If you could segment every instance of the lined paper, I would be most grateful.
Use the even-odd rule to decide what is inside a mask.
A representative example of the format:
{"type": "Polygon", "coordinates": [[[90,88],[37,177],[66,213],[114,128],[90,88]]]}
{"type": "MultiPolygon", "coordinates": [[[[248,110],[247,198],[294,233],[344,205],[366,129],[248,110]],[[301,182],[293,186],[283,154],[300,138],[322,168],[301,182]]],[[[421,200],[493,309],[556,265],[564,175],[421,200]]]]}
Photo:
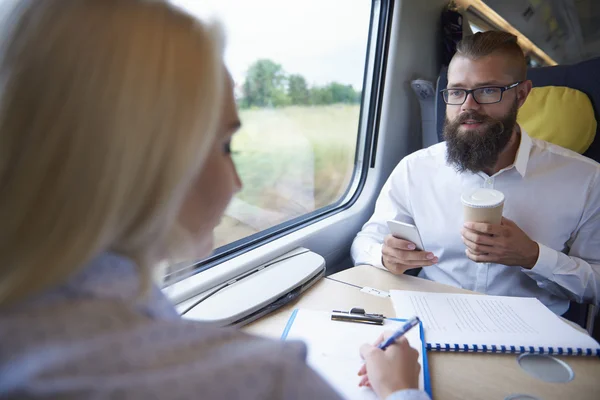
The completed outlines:
{"type": "Polygon", "coordinates": [[[600,347],[594,339],[567,324],[535,298],[528,298],[466,294],[431,293],[393,290],[390,294],[398,319],[417,315],[423,321],[426,343],[433,345],[437,344],[490,346],[516,346],[573,349],[596,349],[600,347]]]}
{"type": "MultiPolygon", "coordinates": [[[[363,363],[359,353],[360,346],[364,343],[373,343],[384,330],[395,330],[402,326],[402,322],[386,320],[383,326],[337,321],[331,321],[329,312],[299,309],[285,340],[301,340],[305,342],[308,348],[308,364],[327,381],[344,399],[359,400],[377,399],[375,393],[369,388],[358,388],[360,378],[357,374],[363,363]]],[[[419,328],[415,327],[405,335],[410,345],[419,351],[419,363],[423,365],[422,345],[419,328]]],[[[424,389],[424,375],[422,367],[419,379],[419,388],[424,389]]]]}

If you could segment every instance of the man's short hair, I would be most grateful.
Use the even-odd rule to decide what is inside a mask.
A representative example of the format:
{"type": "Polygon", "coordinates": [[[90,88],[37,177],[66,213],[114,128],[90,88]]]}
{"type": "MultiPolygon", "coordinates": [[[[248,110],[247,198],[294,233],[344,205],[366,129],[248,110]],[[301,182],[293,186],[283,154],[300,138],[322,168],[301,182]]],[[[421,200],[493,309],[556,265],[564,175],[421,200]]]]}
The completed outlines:
{"type": "Polygon", "coordinates": [[[488,31],[484,32],[479,32],[465,37],[457,44],[457,48],[455,56],[460,56],[472,59],[478,59],[489,55],[493,53],[502,53],[513,60],[515,69],[514,73],[515,79],[522,81],[526,79],[527,65],[522,48],[519,46],[517,37],[511,33],[500,31],[488,31]]]}

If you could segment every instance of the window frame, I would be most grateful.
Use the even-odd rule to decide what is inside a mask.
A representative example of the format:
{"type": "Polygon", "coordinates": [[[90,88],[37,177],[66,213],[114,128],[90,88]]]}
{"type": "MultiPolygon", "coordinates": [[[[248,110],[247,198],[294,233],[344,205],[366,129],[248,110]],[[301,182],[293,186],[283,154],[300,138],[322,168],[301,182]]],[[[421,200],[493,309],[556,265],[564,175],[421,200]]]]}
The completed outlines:
{"type": "Polygon", "coordinates": [[[291,219],[264,230],[237,240],[218,248],[208,257],[203,260],[173,264],[169,267],[164,281],[171,285],[205,271],[248,252],[348,209],[357,201],[365,185],[368,169],[374,165],[380,121],[385,79],[394,5],[394,0],[372,0],[363,79],[363,84],[354,167],[352,176],[344,194],[335,203],[291,219]]]}

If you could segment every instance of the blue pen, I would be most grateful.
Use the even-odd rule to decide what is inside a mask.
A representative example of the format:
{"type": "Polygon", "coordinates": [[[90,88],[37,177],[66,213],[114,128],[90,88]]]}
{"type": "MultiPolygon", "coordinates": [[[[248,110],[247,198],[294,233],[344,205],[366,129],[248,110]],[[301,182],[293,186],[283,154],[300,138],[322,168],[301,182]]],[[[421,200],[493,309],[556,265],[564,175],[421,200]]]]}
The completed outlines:
{"type": "Polygon", "coordinates": [[[385,350],[389,346],[393,344],[398,339],[408,332],[410,329],[419,324],[420,321],[418,317],[414,317],[406,322],[403,326],[393,333],[386,341],[382,343],[378,346],[381,350],[385,350]]]}

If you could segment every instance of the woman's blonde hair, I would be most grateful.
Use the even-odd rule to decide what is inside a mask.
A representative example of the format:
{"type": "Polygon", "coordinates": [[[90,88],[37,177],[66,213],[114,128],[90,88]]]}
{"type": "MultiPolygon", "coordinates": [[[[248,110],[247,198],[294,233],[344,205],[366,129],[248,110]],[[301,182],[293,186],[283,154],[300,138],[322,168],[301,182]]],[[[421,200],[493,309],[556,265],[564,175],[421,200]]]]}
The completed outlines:
{"type": "MultiPolygon", "coordinates": [[[[156,257],[174,230],[180,206],[192,180],[198,172],[215,137],[224,83],[221,35],[215,27],[200,22],[164,1],[124,0],[23,0],[9,18],[0,57],[0,305],[15,301],[63,281],[101,252],[110,249],[132,257],[143,267],[156,257]]],[[[143,271],[144,283],[151,273],[143,271]]]]}

